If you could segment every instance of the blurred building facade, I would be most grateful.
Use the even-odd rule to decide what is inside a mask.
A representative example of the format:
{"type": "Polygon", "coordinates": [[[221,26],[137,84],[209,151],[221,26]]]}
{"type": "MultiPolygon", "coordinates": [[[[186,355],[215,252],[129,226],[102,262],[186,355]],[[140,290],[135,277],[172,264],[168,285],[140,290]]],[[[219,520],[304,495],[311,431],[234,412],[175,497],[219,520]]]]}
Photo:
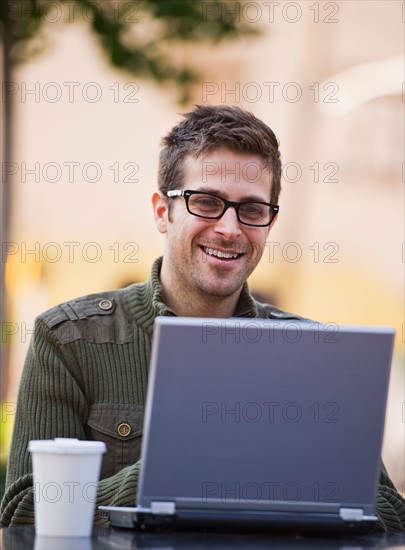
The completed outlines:
{"type": "Polygon", "coordinates": [[[279,219],[271,234],[260,265],[250,282],[252,289],[274,298],[280,307],[323,322],[395,326],[397,335],[383,457],[399,490],[404,482],[404,424],[402,406],[404,400],[404,103],[402,92],[404,77],[404,25],[403,2],[374,1],[325,2],[251,2],[237,14],[224,11],[224,17],[243,17],[263,33],[225,46],[186,47],[172,54],[185,56],[204,72],[204,81],[195,86],[189,106],[179,107],[172,92],[111,69],[99,52],[85,22],[65,25],[56,22],[50,30],[52,47],[16,71],[13,91],[15,104],[12,172],[11,240],[6,245],[6,283],[12,314],[6,337],[10,350],[7,420],[12,420],[18,385],[35,315],[60,301],[147,278],[153,259],[163,251],[163,240],[155,229],[149,200],[156,187],[157,163],[160,139],[180,118],[179,114],[195,103],[223,103],[240,106],[255,113],[273,128],[280,141],[284,167],[279,219]]]}

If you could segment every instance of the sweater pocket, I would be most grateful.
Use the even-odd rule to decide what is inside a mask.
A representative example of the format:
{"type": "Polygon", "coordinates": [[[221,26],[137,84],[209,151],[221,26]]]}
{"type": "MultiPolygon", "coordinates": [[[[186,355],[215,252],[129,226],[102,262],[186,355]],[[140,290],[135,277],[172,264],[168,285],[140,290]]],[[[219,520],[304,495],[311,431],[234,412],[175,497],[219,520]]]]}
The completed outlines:
{"type": "Polygon", "coordinates": [[[103,458],[100,479],[110,477],[126,467],[132,465],[140,459],[144,416],[144,406],[140,405],[134,405],[106,404],[92,404],[89,417],[87,424],[87,435],[88,439],[102,441],[106,444],[107,450],[103,458]]]}

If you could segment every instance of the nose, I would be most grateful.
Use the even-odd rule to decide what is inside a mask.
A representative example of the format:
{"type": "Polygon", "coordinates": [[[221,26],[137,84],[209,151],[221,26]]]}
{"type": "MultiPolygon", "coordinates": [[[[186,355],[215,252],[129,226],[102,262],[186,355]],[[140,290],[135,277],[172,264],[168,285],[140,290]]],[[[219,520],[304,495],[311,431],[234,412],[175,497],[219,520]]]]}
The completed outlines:
{"type": "Polygon", "coordinates": [[[238,221],[236,212],[233,207],[229,207],[225,212],[221,218],[217,220],[215,224],[214,231],[221,234],[228,239],[233,239],[241,234],[241,230],[240,225],[238,221]]]}

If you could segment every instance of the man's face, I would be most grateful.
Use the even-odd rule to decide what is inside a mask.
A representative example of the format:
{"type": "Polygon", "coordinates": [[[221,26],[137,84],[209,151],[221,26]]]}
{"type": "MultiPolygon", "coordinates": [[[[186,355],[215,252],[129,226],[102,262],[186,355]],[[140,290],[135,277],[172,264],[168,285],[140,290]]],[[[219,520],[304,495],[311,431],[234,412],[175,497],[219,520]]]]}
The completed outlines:
{"type": "MultiPolygon", "coordinates": [[[[207,295],[221,297],[230,296],[239,291],[260,260],[270,227],[252,227],[239,223],[234,207],[228,208],[222,218],[214,220],[200,218],[188,213],[183,196],[166,201],[172,201],[170,215],[166,211],[158,224],[158,229],[167,236],[164,258],[169,275],[170,284],[192,295],[197,292],[200,296],[207,295]]],[[[214,193],[221,197],[235,202],[248,201],[270,202],[271,190],[271,174],[264,167],[262,159],[256,155],[237,153],[224,149],[219,149],[201,158],[187,157],[184,162],[184,182],[183,189],[214,193]]]]}

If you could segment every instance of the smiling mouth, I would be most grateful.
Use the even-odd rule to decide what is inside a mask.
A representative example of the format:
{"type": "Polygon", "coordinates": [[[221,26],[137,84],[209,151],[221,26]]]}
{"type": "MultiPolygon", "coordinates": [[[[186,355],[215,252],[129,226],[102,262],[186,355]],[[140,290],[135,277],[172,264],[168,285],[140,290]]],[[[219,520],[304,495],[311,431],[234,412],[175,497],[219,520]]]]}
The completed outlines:
{"type": "Polygon", "coordinates": [[[203,251],[208,255],[223,260],[233,260],[238,258],[242,256],[242,254],[235,252],[227,252],[208,247],[202,247],[203,251]]]}

